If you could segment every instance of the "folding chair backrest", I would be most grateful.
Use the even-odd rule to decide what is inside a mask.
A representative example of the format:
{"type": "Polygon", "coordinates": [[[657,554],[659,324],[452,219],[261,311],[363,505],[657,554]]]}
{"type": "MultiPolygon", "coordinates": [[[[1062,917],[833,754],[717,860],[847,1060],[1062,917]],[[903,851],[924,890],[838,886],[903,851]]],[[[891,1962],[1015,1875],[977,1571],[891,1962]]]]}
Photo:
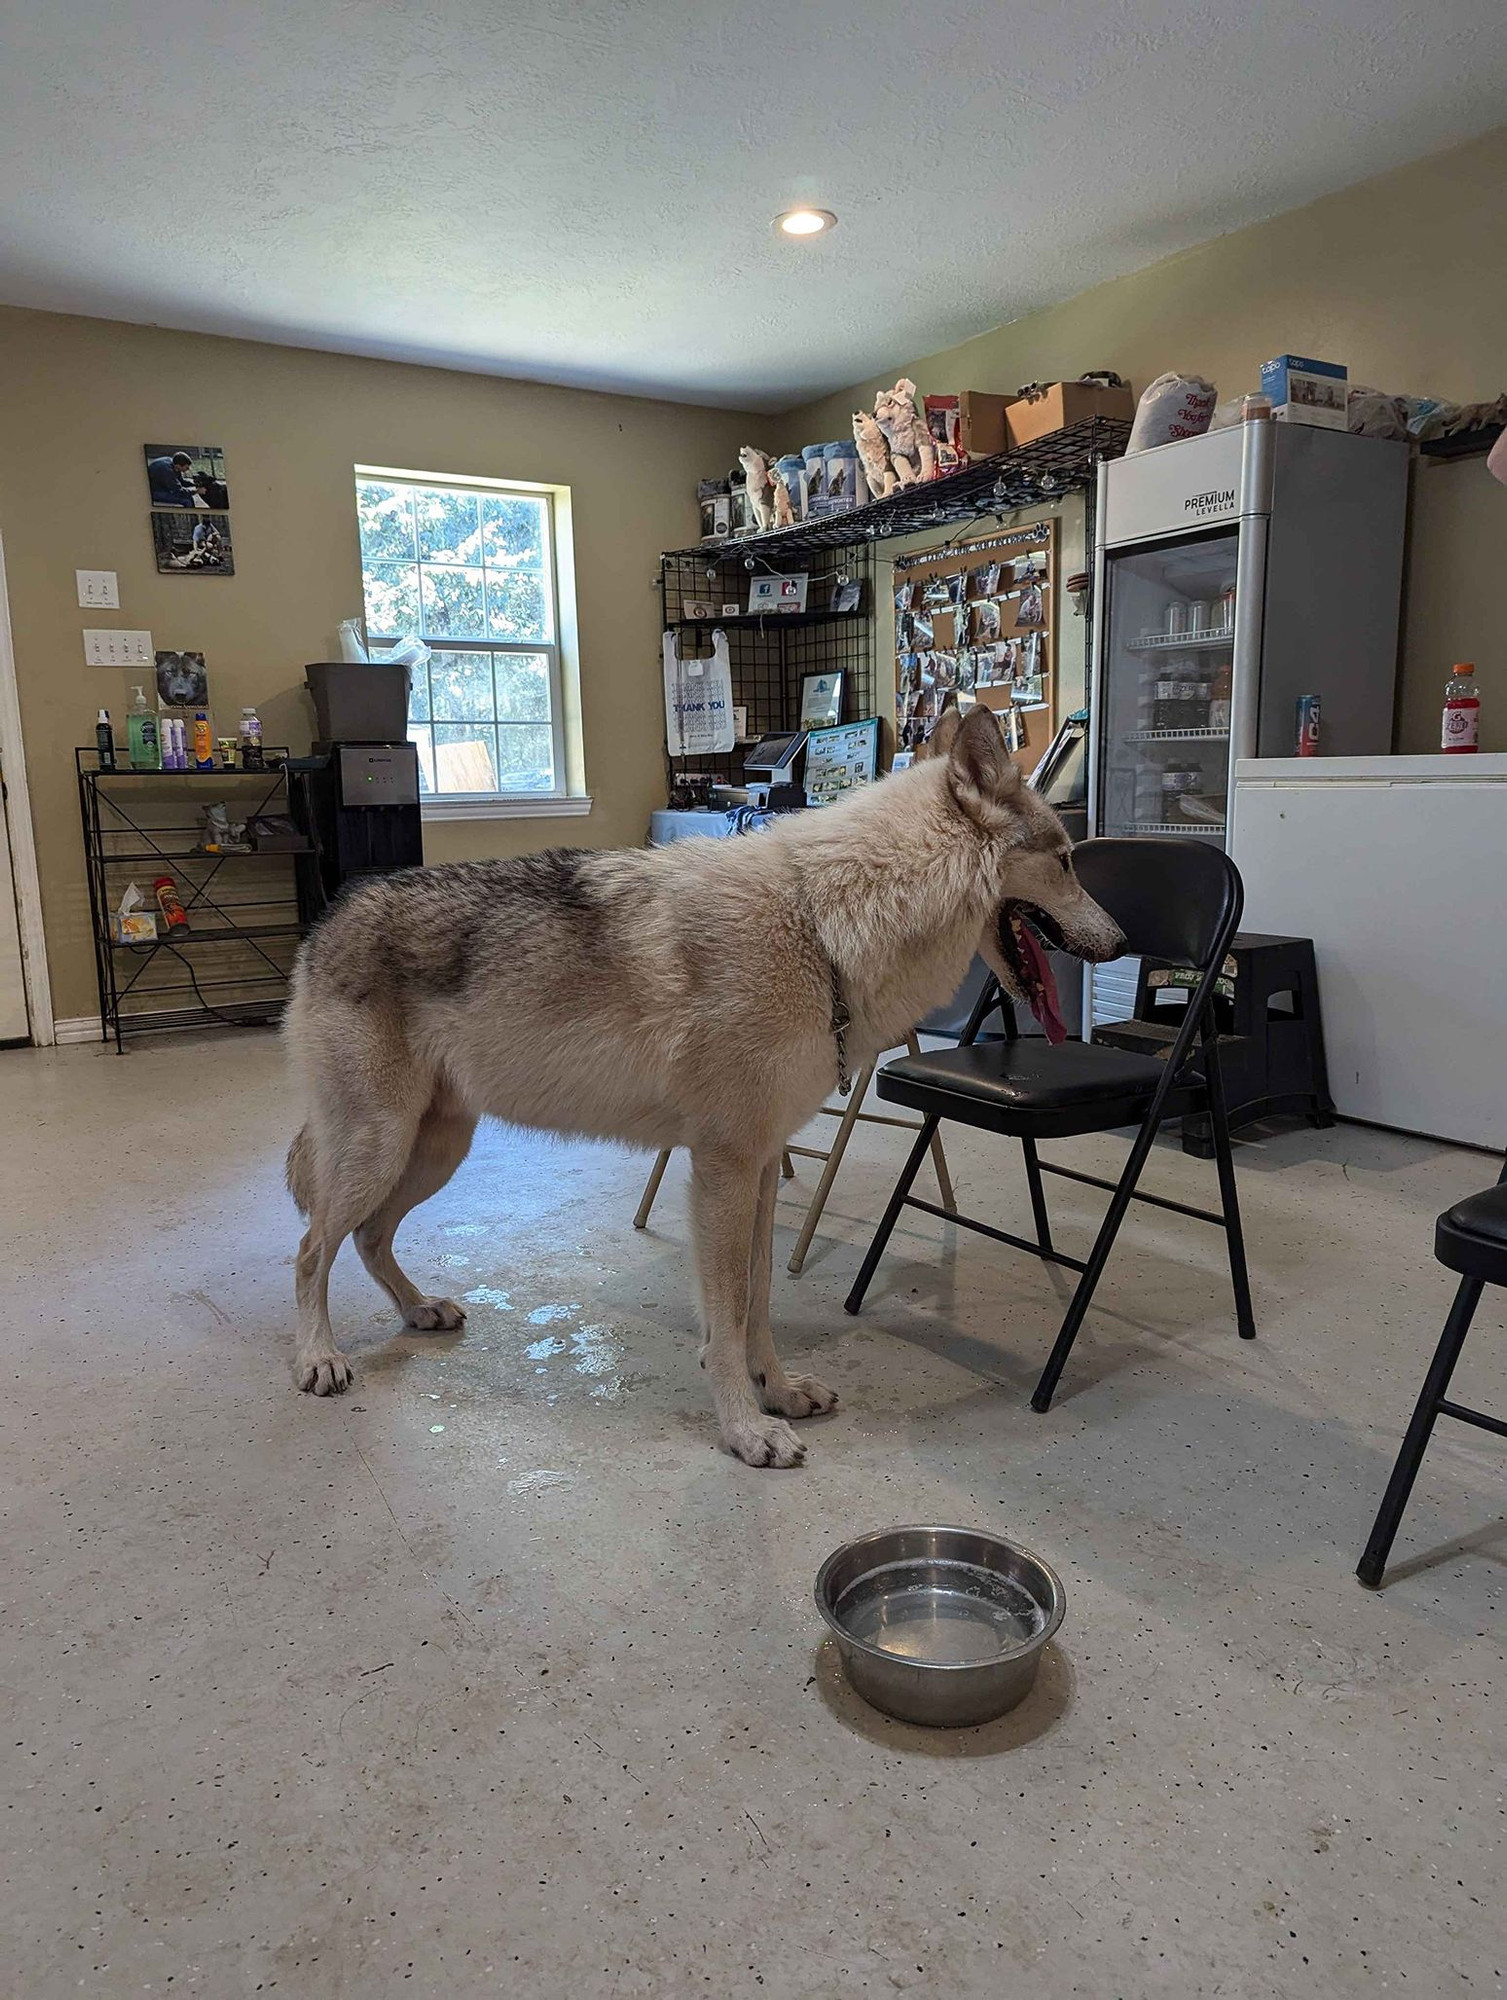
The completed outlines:
{"type": "Polygon", "coordinates": [[[1236,929],[1243,905],[1243,883],[1233,861],[1210,842],[1172,836],[1095,838],[1076,845],[1073,854],[1074,869],[1085,891],[1112,916],[1126,936],[1126,954],[1205,969],[1217,952],[1221,959],[1236,929]]]}

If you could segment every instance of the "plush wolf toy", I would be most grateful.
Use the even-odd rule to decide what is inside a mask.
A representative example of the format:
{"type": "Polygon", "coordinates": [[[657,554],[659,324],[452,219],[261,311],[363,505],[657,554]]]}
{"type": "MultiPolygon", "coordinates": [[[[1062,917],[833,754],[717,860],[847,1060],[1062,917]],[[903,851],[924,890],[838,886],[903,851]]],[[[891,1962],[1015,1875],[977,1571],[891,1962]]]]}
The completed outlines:
{"type": "Polygon", "coordinates": [[[739,460],[743,468],[751,513],[757,530],[763,531],[771,526],[773,515],[771,488],[773,483],[768,456],[757,448],[745,445],[739,449],[739,460]]]}
{"type": "Polygon", "coordinates": [[[885,498],[895,491],[899,482],[884,434],[878,422],[866,412],[860,410],[853,414],[853,432],[864,473],[872,498],[885,498]]]}
{"type": "Polygon", "coordinates": [[[903,377],[892,391],[881,391],[875,402],[875,418],[888,443],[899,483],[905,485],[933,478],[935,470],[935,449],[926,424],[915,406],[916,385],[903,377]]]}

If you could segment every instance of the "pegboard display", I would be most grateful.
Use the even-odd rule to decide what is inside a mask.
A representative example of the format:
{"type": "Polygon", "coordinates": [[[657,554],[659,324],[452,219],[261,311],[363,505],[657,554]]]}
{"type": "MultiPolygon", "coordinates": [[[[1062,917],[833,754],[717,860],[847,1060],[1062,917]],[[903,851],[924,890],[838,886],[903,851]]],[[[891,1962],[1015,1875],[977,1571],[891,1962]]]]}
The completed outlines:
{"type": "Polygon", "coordinates": [[[896,656],[895,729],[900,750],[919,748],[951,696],[961,708],[980,703],[999,713],[1016,763],[1029,775],[1050,744],[1057,728],[1056,669],[1057,521],[1049,519],[1022,528],[986,535],[940,550],[896,559],[893,568],[896,656]]]}

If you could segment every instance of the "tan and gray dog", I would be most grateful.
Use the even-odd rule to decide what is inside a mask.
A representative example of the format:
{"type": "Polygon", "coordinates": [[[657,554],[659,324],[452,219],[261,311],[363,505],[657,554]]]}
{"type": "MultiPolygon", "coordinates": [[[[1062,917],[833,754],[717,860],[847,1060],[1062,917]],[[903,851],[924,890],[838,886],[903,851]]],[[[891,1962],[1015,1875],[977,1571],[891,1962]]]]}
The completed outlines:
{"type": "Polygon", "coordinates": [[[1116,957],[1124,940],[1075,879],[1063,826],[1008,761],[994,717],[983,707],[942,717],[925,760],[829,808],[792,815],[757,836],[630,851],[569,851],[408,871],[354,887],[303,946],[284,1030],[310,1109],[288,1155],[288,1184],[309,1224],[297,1257],[296,1384],[319,1395],[343,1391],[352,1377],[327,1315],[328,1272],[347,1234],[410,1328],[457,1328],[465,1314],[452,1300],[423,1295],[394,1259],[393,1235],[406,1213],[444,1186],[465,1156],[479,1117],[653,1148],[691,1150],[693,1228],[704,1315],[703,1361],[725,1444],[750,1465],[794,1466],[805,1451],[787,1420],[831,1409],[836,1396],[813,1376],[788,1373],[774,1352],[769,1315],[772,1221],[781,1148],[831,1093],[843,1064],[855,1072],[956,991],[975,951],[1057,1031],[1051,978],[1037,933],[1090,960],[1116,957]]]}

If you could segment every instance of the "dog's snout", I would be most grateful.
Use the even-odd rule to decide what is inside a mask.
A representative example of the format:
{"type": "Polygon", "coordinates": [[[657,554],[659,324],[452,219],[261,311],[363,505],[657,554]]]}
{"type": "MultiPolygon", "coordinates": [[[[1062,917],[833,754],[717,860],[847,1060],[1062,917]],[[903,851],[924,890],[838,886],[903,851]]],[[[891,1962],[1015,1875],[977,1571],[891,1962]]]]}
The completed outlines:
{"type": "Polygon", "coordinates": [[[1101,935],[1083,955],[1088,962],[1095,963],[1109,962],[1123,955],[1126,949],[1127,939],[1116,927],[1107,937],[1101,935]]]}

